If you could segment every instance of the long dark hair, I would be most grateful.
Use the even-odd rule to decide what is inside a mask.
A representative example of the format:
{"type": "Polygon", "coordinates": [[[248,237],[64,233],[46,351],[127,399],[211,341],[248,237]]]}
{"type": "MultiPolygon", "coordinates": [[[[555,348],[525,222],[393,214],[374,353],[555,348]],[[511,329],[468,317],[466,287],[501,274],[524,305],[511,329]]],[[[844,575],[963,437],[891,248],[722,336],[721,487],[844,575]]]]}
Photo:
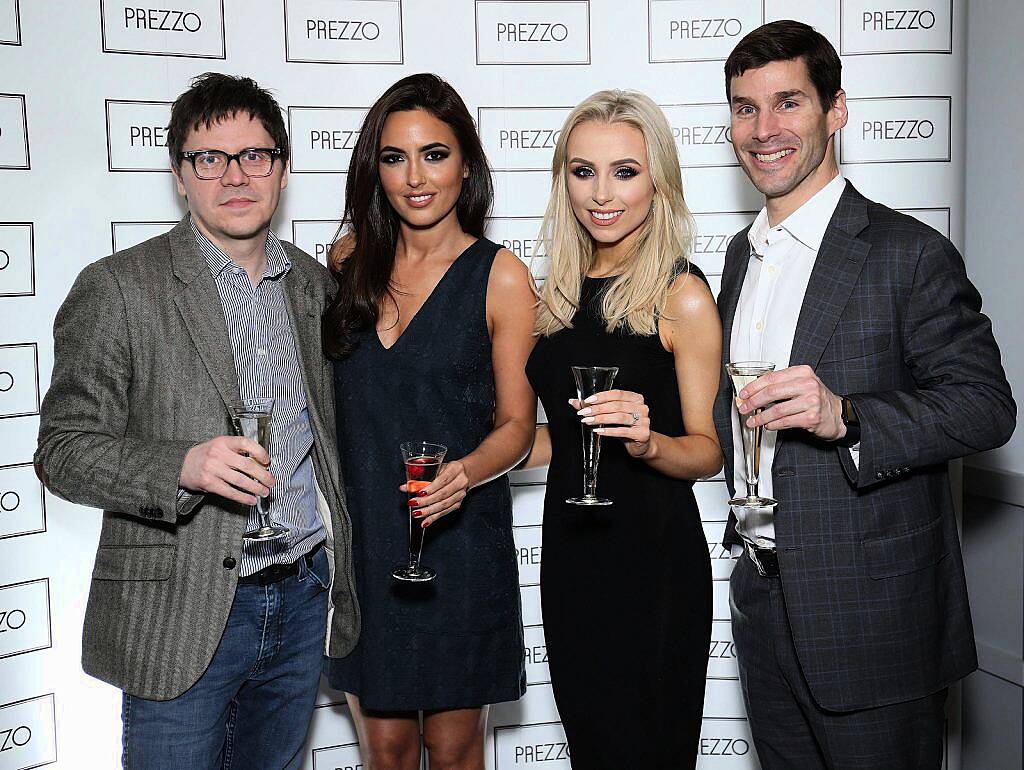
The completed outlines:
{"type": "Polygon", "coordinates": [[[341,259],[344,239],[339,240],[332,249],[330,265],[339,290],[325,312],[322,323],[324,353],[332,359],[344,358],[355,350],[354,332],[376,326],[380,306],[391,290],[391,279],[400,227],[399,218],[387,199],[379,178],[378,163],[380,140],[385,122],[390,113],[419,109],[427,111],[452,128],[469,173],[463,183],[456,207],[456,216],[463,231],[478,238],[483,236],[485,219],[493,201],[493,189],[487,160],[473,120],[464,102],[453,87],[435,74],[421,73],[403,78],[391,86],[370,108],[364,121],[351,158],[346,186],[346,197],[342,228],[348,227],[354,241],[352,252],[341,259]]]}

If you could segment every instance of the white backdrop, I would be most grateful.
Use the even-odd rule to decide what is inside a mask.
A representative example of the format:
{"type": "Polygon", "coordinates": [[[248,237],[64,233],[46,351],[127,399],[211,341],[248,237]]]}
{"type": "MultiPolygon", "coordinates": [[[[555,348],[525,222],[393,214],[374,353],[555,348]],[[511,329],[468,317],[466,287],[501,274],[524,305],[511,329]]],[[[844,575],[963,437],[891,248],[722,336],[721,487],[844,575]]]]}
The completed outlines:
{"type": "MultiPolygon", "coordinates": [[[[727,242],[761,206],[730,150],[722,71],[724,58],[742,35],[764,22],[786,17],[804,20],[822,31],[842,53],[851,120],[839,143],[843,171],[866,195],[917,216],[960,243],[963,235],[964,0],[916,0],[910,12],[887,0],[176,0],[77,0],[60,3],[0,0],[0,493],[0,770],[40,767],[115,767],[120,756],[119,692],[80,672],[80,632],[101,515],[45,494],[31,471],[40,399],[51,376],[53,316],[79,270],[91,261],[168,229],[183,213],[167,169],[165,131],[170,103],[194,75],[211,69],[250,76],[274,90],[286,112],[293,145],[292,176],[275,223],[276,232],[322,259],[337,226],[351,146],[366,107],[393,81],[410,72],[435,71],[452,82],[475,114],[493,168],[497,195],[489,236],[528,258],[548,193],[550,156],[558,128],[570,107],[595,90],[608,87],[639,88],[663,105],[677,138],[688,200],[701,230],[694,259],[717,285],[727,242]]],[[[529,689],[522,701],[493,708],[486,750],[490,769],[570,767],[549,681],[538,588],[543,473],[514,478],[516,538],[519,547],[529,689]]],[[[756,768],[733,658],[727,596],[732,561],[718,545],[727,511],[724,482],[717,478],[696,485],[714,570],[715,602],[700,768],[756,768]]],[[[307,769],[362,769],[353,728],[338,694],[323,690],[310,733],[307,769]]],[[[949,722],[949,765],[959,768],[956,704],[949,722]]]]}

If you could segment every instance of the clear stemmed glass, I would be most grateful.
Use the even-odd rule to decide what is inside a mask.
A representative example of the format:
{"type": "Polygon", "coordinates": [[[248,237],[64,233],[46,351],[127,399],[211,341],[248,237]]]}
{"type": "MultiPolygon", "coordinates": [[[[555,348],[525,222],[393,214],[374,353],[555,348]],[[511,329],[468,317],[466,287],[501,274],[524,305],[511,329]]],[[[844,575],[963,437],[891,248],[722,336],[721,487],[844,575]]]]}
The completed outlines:
{"type": "Polygon", "coordinates": [[[409,564],[396,566],[392,573],[394,579],[406,582],[425,582],[433,580],[436,576],[436,571],[420,564],[425,533],[420,521],[412,516],[416,509],[416,496],[435,479],[448,449],[443,445],[427,442],[402,442],[400,446],[406,473],[406,482],[409,496],[408,503],[409,537],[409,564]]]}
{"type": "MultiPolygon", "coordinates": [[[[758,508],[777,506],[777,500],[759,495],[758,490],[760,467],[761,444],[764,427],[748,428],[745,423],[746,419],[761,412],[760,408],[747,415],[739,415],[742,437],[745,466],[746,496],[738,496],[728,501],[731,506],[758,508]]],[[[730,377],[737,409],[740,400],[739,393],[749,384],[758,378],[773,371],[775,367],[775,363],[760,361],[729,362],[726,367],[730,377]]]]}
{"type": "MultiPolygon", "coordinates": [[[[566,498],[566,503],[578,505],[610,505],[614,501],[596,496],[597,470],[600,457],[600,434],[594,433],[594,427],[581,422],[581,429],[583,445],[584,477],[584,493],[582,497],[566,498]]],[[[618,367],[594,366],[573,366],[571,369],[576,383],[578,400],[582,401],[594,394],[611,389],[614,379],[618,372],[618,367]]]]}
{"type": "MultiPolygon", "coordinates": [[[[243,403],[231,405],[231,416],[235,434],[253,440],[269,453],[272,413],[274,405],[274,398],[246,399],[243,403]]],[[[285,538],[291,531],[282,525],[273,523],[266,509],[266,498],[257,497],[256,509],[258,516],[258,526],[245,532],[243,538],[248,541],[260,542],[273,541],[285,538]]]]}

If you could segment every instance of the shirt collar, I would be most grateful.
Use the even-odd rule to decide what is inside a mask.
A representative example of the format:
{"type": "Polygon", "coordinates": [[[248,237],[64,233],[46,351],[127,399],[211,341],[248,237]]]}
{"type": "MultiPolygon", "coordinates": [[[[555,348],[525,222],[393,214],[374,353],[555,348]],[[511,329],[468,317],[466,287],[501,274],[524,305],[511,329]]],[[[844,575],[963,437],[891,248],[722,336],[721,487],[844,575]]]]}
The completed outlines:
{"type": "MultiPolygon", "coordinates": [[[[817,252],[820,247],[825,232],[845,189],[845,179],[840,173],[794,212],[776,226],[811,250],[817,252]]],[[[757,215],[748,234],[748,238],[753,254],[762,258],[768,242],[769,228],[767,210],[765,206],[757,215]]]]}
{"type": "MultiPolygon", "coordinates": [[[[212,274],[216,277],[227,267],[238,267],[230,257],[199,230],[194,221],[190,216],[190,226],[202,253],[212,274]]],[[[268,231],[267,239],[265,248],[267,260],[264,277],[274,279],[288,272],[292,264],[285,251],[281,242],[272,231],[268,231]]]]}

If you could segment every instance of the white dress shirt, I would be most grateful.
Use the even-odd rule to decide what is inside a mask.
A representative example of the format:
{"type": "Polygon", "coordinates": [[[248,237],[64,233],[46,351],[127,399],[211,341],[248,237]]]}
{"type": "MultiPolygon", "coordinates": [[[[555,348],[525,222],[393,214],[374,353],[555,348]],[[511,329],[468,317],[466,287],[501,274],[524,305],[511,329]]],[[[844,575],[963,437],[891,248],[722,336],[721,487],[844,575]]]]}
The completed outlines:
{"type": "MultiPolygon", "coordinates": [[[[773,361],[776,371],[788,367],[797,324],[805,293],[822,239],[845,188],[845,179],[839,174],[798,209],[774,227],[770,227],[766,208],[760,211],[749,230],[750,255],[731,330],[729,361],[773,361]]],[[[761,547],[775,547],[774,516],[769,512],[739,511],[737,531],[746,541],[761,547]]],[[[772,471],[777,439],[777,431],[765,430],[762,438],[759,486],[759,495],[773,497],[772,471]]],[[[739,416],[734,407],[732,411],[734,482],[737,495],[745,494],[745,466],[739,416]]]]}

